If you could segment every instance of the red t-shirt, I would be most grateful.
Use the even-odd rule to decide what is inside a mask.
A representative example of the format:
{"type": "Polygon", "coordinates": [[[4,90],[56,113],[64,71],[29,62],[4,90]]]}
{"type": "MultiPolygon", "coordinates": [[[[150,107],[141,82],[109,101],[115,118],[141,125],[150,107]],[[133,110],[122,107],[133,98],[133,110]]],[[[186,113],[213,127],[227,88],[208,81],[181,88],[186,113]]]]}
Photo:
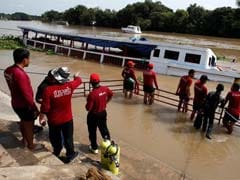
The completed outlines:
{"type": "Polygon", "coordinates": [[[158,85],[156,79],[156,73],[152,70],[146,70],[144,71],[143,72],[143,79],[144,85],[149,86],[151,86],[152,88],[154,82],[156,88],[158,89],[158,85]]]}
{"type": "Polygon", "coordinates": [[[207,94],[207,89],[205,85],[201,83],[201,81],[199,80],[195,83],[194,88],[194,102],[199,103],[203,103],[205,98],[206,98],[207,94]]]}
{"type": "Polygon", "coordinates": [[[132,69],[134,68],[124,68],[122,72],[122,78],[123,76],[124,80],[128,80],[126,79],[131,78],[135,80],[136,83],[137,81],[134,70],[132,69]]]}
{"type": "Polygon", "coordinates": [[[100,86],[98,87],[93,89],[90,93],[87,98],[87,102],[86,107],[85,105],[87,111],[95,113],[104,111],[106,109],[106,105],[109,100],[110,100],[113,95],[113,93],[108,87],[104,86],[100,86]]]}
{"type": "Polygon", "coordinates": [[[228,108],[227,107],[228,112],[235,116],[239,117],[240,115],[240,92],[238,91],[232,91],[228,93],[226,97],[226,101],[229,101],[228,108]]]}
{"type": "Polygon", "coordinates": [[[79,77],[75,77],[73,81],[68,82],[64,84],[58,84],[49,86],[44,89],[43,96],[43,101],[41,105],[41,112],[46,114],[48,119],[48,123],[55,125],[60,125],[65,123],[73,119],[71,104],[71,100],[73,92],[82,82],[81,78],[79,77]]]}
{"type": "Polygon", "coordinates": [[[189,88],[191,86],[192,82],[192,78],[190,76],[186,75],[184,76],[182,76],[179,83],[179,94],[182,95],[188,95],[191,93],[187,92],[187,88],[189,88]]]}
{"type": "Polygon", "coordinates": [[[34,108],[36,107],[34,102],[33,91],[29,77],[25,71],[20,67],[16,65],[13,65],[9,67],[4,71],[4,76],[5,78],[11,93],[11,99],[12,97],[11,103],[13,108],[34,108]]]}

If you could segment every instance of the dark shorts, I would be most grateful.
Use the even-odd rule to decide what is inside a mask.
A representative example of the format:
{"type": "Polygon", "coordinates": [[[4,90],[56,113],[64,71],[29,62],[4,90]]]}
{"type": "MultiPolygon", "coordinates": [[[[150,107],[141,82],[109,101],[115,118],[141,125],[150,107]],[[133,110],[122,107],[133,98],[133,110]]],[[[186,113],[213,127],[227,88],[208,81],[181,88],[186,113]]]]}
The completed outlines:
{"type": "Polygon", "coordinates": [[[36,120],[39,114],[39,111],[37,109],[33,109],[31,110],[27,108],[13,108],[16,114],[19,116],[20,120],[25,121],[32,121],[36,120]]]}
{"type": "Polygon", "coordinates": [[[193,110],[196,110],[197,111],[203,108],[203,104],[202,103],[194,102],[193,103],[193,110]]]}
{"type": "Polygon", "coordinates": [[[145,85],[143,87],[143,91],[147,93],[154,93],[155,89],[153,86],[149,86],[145,85]]]}
{"type": "Polygon", "coordinates": [[[123,85],[124,89],[128,91],[132,91],[134,88],[134,82],[131,82],[133,81],[126,79],[128,80],[124,80],[124,84],[123,85]]]}
{"type": "Polygon", "coordinates": [[[239,117],[233,115],[227,112],[225,112],[223,119],[223,121],[227,122],[225,121],[237,122],[239,119],[239,117]]]}
{"type": "Polygon", "coordinates": [[[183,101],[187,102],[191,99],[190,98],[188,95],[184,94],[179,94],[179,99],[181,100],[185,100],[183,101]]]}

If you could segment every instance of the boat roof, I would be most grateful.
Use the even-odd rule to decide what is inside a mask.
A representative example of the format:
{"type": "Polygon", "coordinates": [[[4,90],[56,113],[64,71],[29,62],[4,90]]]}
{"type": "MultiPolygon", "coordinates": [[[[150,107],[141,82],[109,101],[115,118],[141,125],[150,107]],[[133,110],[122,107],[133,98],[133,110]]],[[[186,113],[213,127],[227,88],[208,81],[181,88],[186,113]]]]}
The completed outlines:
{"type": "Polygon", "coordinates": [[[24,31],[30,32],[28,31],[44,34],[59,36],[65,39],[83,42],[94,45],[103,47],[122,48],[126,47],[130,49],[133,49],[144,55],[148,56],[151,52],[151,51],[157,47],[157,45],[153,43],[146,43],[146,41],[143,42],[139,40],[133,39],[124,39],[120,38],[95,35],[85,34],[74,34],[58,32],[54,31],[44,30],[36,28],[23,26],[18,26],[18,28],[22,29],[23,33],[24,31]]]}
{"type": "Polygon", "coordinates": [[[133,49],[139,52],[140,54],[148,56],[151,52],[151,51],[159,46],[161,47],[170,48],[175,48],[181,50],[181,49],[185,49],[197,51],[211,51],[211,49],[202,47],[197,47],[189,45],[178,44],[174,44],[163,42],[157,42],[142,40],[140,40],[136,38],[132,38],[126,39],[119,37],[114,37],[104,36],[89,34],[76,34],[66,33],[54,31],[44,30],[36,28],[24,26],[19,26],[17,27],[23,30],[21,31],[28,31],[45,34],[63,37],[65,39],[83,42],[94,45],[104,47],[110,47],[122,49],[122,48],[126,47],[130,49],[133,49]]]}

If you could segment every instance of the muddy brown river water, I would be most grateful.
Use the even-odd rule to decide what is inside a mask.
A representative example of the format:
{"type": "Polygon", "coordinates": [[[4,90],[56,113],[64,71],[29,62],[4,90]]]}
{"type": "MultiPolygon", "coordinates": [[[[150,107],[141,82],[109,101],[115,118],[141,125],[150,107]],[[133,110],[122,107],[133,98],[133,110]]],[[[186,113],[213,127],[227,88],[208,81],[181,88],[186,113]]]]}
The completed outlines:
{"type": "MultiPolygon", "coordinates": [[[[161,103],[156,103],[151,106],[144,106],[142,97],[134,96],[132,100],[128,100],[124,99],[122,93],[115,93],[114,97],[108,107],[108,125],[113,138],[119,139],[129,144],[133,147],[185,173],[194,179],[240,179],[240,168],[240,131],[237,127],[231,136],[227,135],[224,129],[216,124],[214,128],[213,140],[207,140],[202,133],[193,129],[192,123],[189,119],[189,115],[178,113],[175,108],[161,103]]],[[[54,55],[49,56],[44,53],[31,51],[31,65],[25,70],[36,72],[47,73],[49,69],[61,66],[68,66],[72,73],[79,71],[84,80],[88,80],[89,74],[93,72],[99,73],[102,80],[121,79],[121,67],[112,66],[89,61],[54,55]]],[[[142,36],[158,41],[162,40],[170,42],[192,44],[196,44],[213,48],[218,55],[223,55],[227,57],[240,59],[240,44],[239,39],[230,39],[198,36],[167,34],[162,33],[148,32],[142,36]]],[[[58,25],[43,24],[39,22],[29,22],[23,23],[11,21],[7,23],[0,20],[0,28],[7,28],[14,29],[18,25],[25,25],[49,28],[51,30],[56,29],[74,33],[93,33],[110,36],[117,36],[130,37],[117,30],[90,27],[84,28],[80,28],[77,26],[66,27],[58,25]]],[[[75,139],[78,141],[87,142],[86,112],[84,107],[86,99],[82,97],[73,99],[73,109],[75,124],[75,139]]],[[[168,91],[175,92],[179,77],[159,75],[157,77],[160,88],[168,91]]],[[[4,50],[0,50],[0,68],[3,69],[12,64],[12,51],[4,50]]],[[[37,86],[45,76],[30,74],[32,84],[35,90],[37,86]]],[[[0,90],[9,93],[3,76],[3,72],[0,69],[0,90]]],[[[208,82],[207,86],[210,92],[216,87],[217,82],[208,82]]],[[[225,84],[225,90],[223,94],[224,96],[230,88],[230,84],[225,84]]],[[[8,30],[0,30],[0,32],[7,34],[8,30]]],[[[141,76],[142,72],[137,71],[137,76],[141,76]]],[[[15,30],[15,34],[22,34],[15,30]]]]}

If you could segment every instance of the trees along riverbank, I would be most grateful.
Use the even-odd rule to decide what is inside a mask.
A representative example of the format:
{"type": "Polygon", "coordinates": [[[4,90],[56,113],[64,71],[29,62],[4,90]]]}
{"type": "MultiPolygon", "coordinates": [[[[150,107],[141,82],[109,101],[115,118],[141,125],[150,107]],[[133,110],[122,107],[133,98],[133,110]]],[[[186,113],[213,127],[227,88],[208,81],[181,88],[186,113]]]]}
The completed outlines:
{"type": "Polygon", "coordinates": [[[0,39],[0,49],[15,49],[20,47],[24,47],[24,45],[21,39],[17,37],[11,36],[1,36],[0,39]]]}

